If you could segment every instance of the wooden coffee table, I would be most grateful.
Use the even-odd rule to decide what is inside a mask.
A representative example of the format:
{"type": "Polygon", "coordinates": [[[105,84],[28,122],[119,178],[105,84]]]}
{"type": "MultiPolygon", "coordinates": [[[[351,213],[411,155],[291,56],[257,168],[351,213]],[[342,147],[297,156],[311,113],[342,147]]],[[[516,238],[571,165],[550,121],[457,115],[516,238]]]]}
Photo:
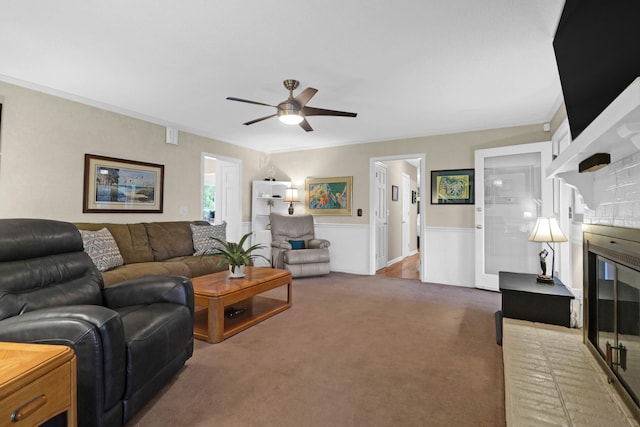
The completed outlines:
{"type": "Polygon", "coordinates": [[[217,343],[241,331],[291,307],[292,303],[292,279],[289,271],[269,268],[245,266],[245,278],[229,278],[229,272],[225,271],[197,277],[192,279],[195,297],[194,337],[213,343],[217,343]],[[284,294],[286,290],[286,297],[274,294],[284,294]]]}

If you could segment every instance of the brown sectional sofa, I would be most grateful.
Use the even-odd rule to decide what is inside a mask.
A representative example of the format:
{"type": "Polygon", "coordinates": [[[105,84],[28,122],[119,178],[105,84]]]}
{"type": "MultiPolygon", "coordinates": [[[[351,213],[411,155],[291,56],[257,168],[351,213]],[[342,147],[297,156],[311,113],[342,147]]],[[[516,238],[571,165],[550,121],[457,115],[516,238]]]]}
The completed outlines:
{"type": "Polygon", "coordinates": [[[194,249],[190,224],[203,225],[208,223],[201,221],[177,221],[173,222],[159,222],[124,224],[104,223],[76,223],[77,229],[96,231],[106,227],[113,236],[125,264],[103,272],[104,285],[109,286],[130,279],[152,275],[180,275],[192,278],[228,269],[228,264],[219,265],[220,258],[216,256],[193,256],[194,249]]]}

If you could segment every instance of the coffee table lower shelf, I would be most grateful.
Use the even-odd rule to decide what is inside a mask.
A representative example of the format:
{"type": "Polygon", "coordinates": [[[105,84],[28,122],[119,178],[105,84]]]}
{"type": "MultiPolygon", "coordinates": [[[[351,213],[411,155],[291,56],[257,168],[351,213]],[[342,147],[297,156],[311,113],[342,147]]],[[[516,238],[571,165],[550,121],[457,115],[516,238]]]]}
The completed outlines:
{"type": "Polygon", "coordinates": [[[233,304],[233,308],[245,308],[244,312],[233,317],[224,316],[224,326],[222,330],[222,339],[216,341],[215,336],[209,336],[208,329],[208,310],[204,307],[197,306],[194,319],[194,337],[203,340],[214,343],[219,342],[287,309],[292,305],[279,300],[272,298],[257,296],[249,300],[243,301],[237,304],[233,304]]]}
{"type": "Polygon", "coordinates": [[[204,276],[193,280],[195,296],[194,331],[194,337],[212,343],[217,343],[291,307],[292,303],[292,281],[289,271],[261,268],[254,271],[249,271],[246,279],[232,279],[232,283],[223,275],[227,273],[215,273],[220,277],[204,276]],[[278,288],[286,288],[286,299],[260,295],[278,288]],[[225,314],[225,310],[231,307],[244,311],[231,317],[225,314]],[[268,270],[272,272],[263,277],[268,270]]]}

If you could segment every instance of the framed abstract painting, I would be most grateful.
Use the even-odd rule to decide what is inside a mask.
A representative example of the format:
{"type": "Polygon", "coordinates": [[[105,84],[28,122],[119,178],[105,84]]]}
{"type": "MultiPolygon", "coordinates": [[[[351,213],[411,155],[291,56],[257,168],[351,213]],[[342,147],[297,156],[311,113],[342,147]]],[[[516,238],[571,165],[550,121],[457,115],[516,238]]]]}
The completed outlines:
{"type": "Polygon", "coordinates": [[[474,204],[474,169],[460,169],[456,170],[443,170],[431,172],[431,204],[474,204]]]}
{"type": "Polygon", "coordinates": [[[323,178],[307,178],[305,182],[307,202],[306,209],[308,213],[315,215],[352,215],[352,176],[347,177],[323,178]]]}

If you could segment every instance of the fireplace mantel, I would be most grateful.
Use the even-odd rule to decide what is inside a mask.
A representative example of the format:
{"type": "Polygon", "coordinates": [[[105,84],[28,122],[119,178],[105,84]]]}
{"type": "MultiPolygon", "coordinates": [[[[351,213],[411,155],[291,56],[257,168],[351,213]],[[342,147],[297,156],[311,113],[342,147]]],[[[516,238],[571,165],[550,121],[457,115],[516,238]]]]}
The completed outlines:
{"type": "Polygon", "coordinates": [[[563,179],[566,183],[576,188],[582,196],[586,205],[591,209],[597,209],[593,192],[594,177],[592,173],[578,173],[578,164],[595,153],[609,153],[613,163],[629,156],[640,150],[640,77],[638,77],[561,153],[555,158],[546,170],[546,177],[556,176],[563,179]]]}

